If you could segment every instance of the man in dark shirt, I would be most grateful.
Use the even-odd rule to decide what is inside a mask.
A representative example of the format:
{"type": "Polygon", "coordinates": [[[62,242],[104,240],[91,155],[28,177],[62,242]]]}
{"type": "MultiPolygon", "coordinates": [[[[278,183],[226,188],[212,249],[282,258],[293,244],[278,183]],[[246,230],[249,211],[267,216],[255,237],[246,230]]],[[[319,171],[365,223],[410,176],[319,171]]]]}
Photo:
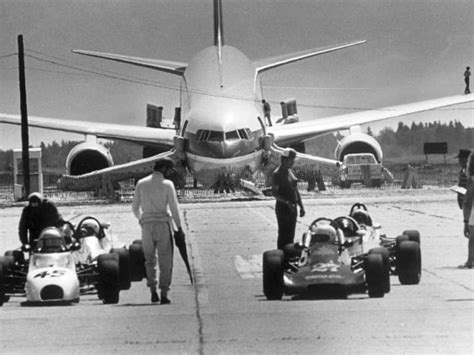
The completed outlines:
{"type": "Polygon", "coordinates": [[[285,245],[294,241],[297,216],[297,206],[300,206],[300,217],[304,216],[305,212],[297,186],[298,180],[291,169],[294,163],[296,156],[296,151],[290,148],[286,148],[281,155],[281,164],[275,171],[272,176],[272,193],[276,200],[275,210],[278,223],[278,238],[277,245],[278,249],[282,249],[285,245]]]}
{"type": "MultiPolygon", "coordinates": [[[[464,149],[460,149],[458,155],[455,157],[458,158],[458,161],[461,168],[459,172],[458,185],[460,187],[467,188],[468,177],[467,177],[466,173],[466,169],[468,158],[471,152],[470,150],[464,149]]],[[[460,209],[463,209],[463,205],[464,195],[458,193],[457,196],[458,205],[460,209]]]]}
{"type": "Polygon", "coordinates": [[[29,204],[23,209],[19,224],[19,234],[20,242],[24,245],[28,244],[33,248],[34,248],[41,231],[47,227],[53,226],[60,227],[64,222],[55,205],[51,201],[42,198],[41,194],[36,192],[29,195],[28,198],[29,204]]]}
{"type": "Polygon", "coordinates": [[[470,67],[466,67],[466,69],[464,73],[464,78],[466,86],[465,89],[465,94],[470,94],[470,86],[469,88],[470,82],[470,77],[471,73],[470,71],[470,67]]]}

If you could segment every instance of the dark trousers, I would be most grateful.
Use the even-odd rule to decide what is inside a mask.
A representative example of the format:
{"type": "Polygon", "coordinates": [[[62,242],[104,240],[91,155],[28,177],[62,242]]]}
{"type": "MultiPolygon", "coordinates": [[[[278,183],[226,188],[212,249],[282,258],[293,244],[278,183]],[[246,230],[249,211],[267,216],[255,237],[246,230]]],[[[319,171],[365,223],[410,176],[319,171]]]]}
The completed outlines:
{"type": "Polygon", "coordinates": [[[288,205],[277,201],[275,208],[278,225],[278,235],[277,248],[282,250],[284,246],[289,243],[293,243],[295,235],[295,231],[297,218],[297,209],[292,210],[288,205]]]}
{"type": "Polygon", "coordinates": [[[469,88],[470,83],[470,79],[467,77],[466,79],[465,77],[465,82],[466,86],[465,90],[465,94],[469,94],[470,92],[470,86],[469,88]]]}

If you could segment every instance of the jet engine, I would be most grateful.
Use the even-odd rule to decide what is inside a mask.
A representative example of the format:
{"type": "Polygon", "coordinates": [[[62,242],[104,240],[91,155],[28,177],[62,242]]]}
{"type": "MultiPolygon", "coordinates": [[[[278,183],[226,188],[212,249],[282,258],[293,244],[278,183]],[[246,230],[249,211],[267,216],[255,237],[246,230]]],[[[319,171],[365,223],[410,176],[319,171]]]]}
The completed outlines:
{"type": "Polygon", "coordinates": [[[70,175],[80,175],[105,168],[109,167],[114,165],[113,159],[108,149],[99,143],[95,142],[86,141],[75,146],[69,153],[66,159],[66,163],[67,173],[70,175]]]}
{"type": "Polygon", "coordinates": [[[339,141],[335,151],[335,158],[340,161],[344,160],[345,155],[349,154],[362,153],[372,153],[380,164],[383,157],[383,153],[382,149],[380,145],[375,139],[375,138],[367,134],[361,132],[359,126],[355,126],[351,128],[351,133],[340,141],[339,141]]]}

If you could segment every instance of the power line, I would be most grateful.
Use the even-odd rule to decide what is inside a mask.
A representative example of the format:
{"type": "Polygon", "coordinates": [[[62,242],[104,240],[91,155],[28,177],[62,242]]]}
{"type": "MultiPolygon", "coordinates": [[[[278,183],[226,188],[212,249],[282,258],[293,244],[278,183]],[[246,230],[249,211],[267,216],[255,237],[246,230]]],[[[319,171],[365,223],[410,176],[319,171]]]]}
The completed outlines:
{"type": "MultiPolygon", "coordinates": [[[[88,75],[95,76],[100,76],[115,80],[118,80],[131,83],[177,91],[181,90],[180,86],[176,85],[164,84],[156,81],[140,78],[129,77],[116,73],[108,71],[102,72],[95,68],[91,69],[85,69],[81,67],[73,65],[60,63],[59,61],[67,63],[67,61],[58,57],[48,55],[32,49],[28,49],[27,52],[32,52],[50,59],[45,59],[28,53],[27,56],[38,61],[63,67],[87,73],[88,75]]],[[[382,108],[362,107],[341,106],[319,105],[313,104],[297,103],[298,107],[338,110],[365,111],[392,111],[393,109],[382,108]]],[[[216,97],[229,98],[254,102],[254,99],[232,95],[222,95],[214,93],[191,89],[190,92],[216,97]]],[[[46,71],[59,73],[69,75],[82,75],[69,72],[65,72],[34,68],[28,68],[31,70],[46,71]]],[[[441,108],[437,110],[450,111],[455,111],[472,110],[472,108],[441,108]]],[[[18,53],[12,53],[0,58],[16,55],[18,53]]],[[[280,102],[270,101],[271,104],[279,105],[280,102]]],[[[360,90],[365,90],[370,88],[354,88],[360,90]]],[[[277,88],[274,86],[269,86],[265,88],[277,88]]],[[[330,88],[333,89],[345,89],[343,88],[330,88]]],[[[312,88],[315,89],[325,89],[323,88],[312,88]]],[[[291,88],[296,89],[296,87],[291,88]]]]}
{"type": "Polygon", "coordinates": [[[0,59],[4,59],[10,57],[18,55],[18,53],[10,53],[12,54],[9,54],[1,56],[0,55],[0,59]]]}

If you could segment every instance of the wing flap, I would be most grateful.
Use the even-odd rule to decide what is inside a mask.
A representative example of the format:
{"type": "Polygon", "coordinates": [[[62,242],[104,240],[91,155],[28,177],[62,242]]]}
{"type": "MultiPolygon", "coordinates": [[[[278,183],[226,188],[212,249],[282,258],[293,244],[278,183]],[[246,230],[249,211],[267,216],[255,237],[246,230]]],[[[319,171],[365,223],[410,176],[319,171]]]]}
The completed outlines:
{"type": "Polygon", "coordinates": [[[407,115],[449,106],[466,103],[474,101],[474,95],[459,95],[394,106],[378,109],[316,119],[290,124],[275,125],[267,128],[268,133],[273,134],[276,143],[282,145],[286,145],[304,141],[318,136],[339,130],[348,129],[352,126],[365,124],[378,121],[407,115]]]}
{"type": "MultiPolygon", "coordinates": [[[[165,129],[126,125],[81,121],[70,120],[33,116],[28,116],[28,125],[31,127],[41,128],[66,132],[89,135],[93,135],[99,138],[114,139],[122,140],[139,144],[166,147],[172,147],[174,143],[175,130],[171,129],[165,129]]],[[[17,115],[6,114],[0,113],[0,123],[17,125],[21,125],[21,117],[17,115]]]]}

